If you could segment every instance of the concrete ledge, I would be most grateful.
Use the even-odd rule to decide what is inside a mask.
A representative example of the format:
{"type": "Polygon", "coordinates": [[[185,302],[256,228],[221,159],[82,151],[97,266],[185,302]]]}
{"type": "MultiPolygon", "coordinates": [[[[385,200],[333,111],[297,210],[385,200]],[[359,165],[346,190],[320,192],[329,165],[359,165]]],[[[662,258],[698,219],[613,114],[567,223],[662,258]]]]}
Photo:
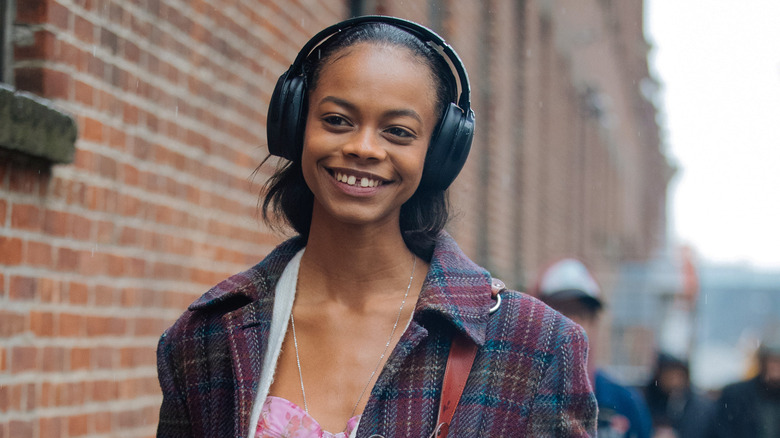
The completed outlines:
{"type": "Polygon", "coordinates": [[[0,83],[0,148],[40,158],[55,163],[67,164],[73,161],[75,153],[75,144],[77,137],[77,128],[75,120],[68,115],[54,108],[50,101],[28,93],[17,91],[8,85],[0,83]]]}

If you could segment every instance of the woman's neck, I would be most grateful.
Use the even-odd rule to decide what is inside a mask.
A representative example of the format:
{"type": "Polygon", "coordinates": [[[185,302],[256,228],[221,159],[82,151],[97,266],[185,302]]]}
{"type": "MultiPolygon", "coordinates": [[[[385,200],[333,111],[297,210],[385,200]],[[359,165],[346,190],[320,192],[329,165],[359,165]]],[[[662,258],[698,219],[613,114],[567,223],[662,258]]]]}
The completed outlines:
{"type": "MultiPolygon", "coordinates": [[[[346,224],[322,224],[314,219],[308,239],[306,251],[301,262],[301,270],[299,276],[299,286],[316,286],[318,299],[328,299],[351,302],[360,305],[366,299],[387,294],[398,295],[398,285],[408,283],[415,257],[405,244],[398,225],[389,224],[382,227],[363,227],[346,224]]],[[[414,277],[424,278],[427,264],[418,259],[414,277]]],[[[310,287],[303,287],[304,292],[310,287]]]]}

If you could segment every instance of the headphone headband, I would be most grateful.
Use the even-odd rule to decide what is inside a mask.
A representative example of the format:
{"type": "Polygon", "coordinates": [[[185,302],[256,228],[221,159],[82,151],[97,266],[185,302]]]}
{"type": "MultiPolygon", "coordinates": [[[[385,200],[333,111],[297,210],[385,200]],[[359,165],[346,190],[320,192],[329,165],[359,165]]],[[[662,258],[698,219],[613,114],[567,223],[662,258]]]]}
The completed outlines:
{"type": "Polygon", "coordinates": [[[449,65],[455,70],[460,90],[460,95],[456,103],[466,114],[471,109],[470,97],[470,85],[468,75],[460,58],[451,46],[440,36],[432,30],[411,21],[391,16],[375,15],[366,15],[348,19],[330,26],[315,34],[302,48],[299,52],[289,70],[292,75],[304,75],[303,66],[306,60],[314,50],[329,38],[343,30],[366,23],[385,23],[397,27],[410,33],[425,43],[432,43],[445,55],[449,65]]]}

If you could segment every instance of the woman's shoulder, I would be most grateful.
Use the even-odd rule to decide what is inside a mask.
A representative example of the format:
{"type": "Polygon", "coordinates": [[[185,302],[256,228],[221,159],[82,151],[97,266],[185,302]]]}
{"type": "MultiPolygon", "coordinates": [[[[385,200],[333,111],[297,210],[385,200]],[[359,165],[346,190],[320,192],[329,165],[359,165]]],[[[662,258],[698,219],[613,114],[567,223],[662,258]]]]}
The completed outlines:
{"type": "Polygon", "coordinates": [[[587,343],[587,339],[583,329],[578,325],[535,297],[523,292],[507,289],[501,292],[501,306],[491,315],[488,325],[488,340],[502,332],[506,340],[523,351],[533,352],[533,354],[558,354],[559,346],[574,343],[587,343]]]}

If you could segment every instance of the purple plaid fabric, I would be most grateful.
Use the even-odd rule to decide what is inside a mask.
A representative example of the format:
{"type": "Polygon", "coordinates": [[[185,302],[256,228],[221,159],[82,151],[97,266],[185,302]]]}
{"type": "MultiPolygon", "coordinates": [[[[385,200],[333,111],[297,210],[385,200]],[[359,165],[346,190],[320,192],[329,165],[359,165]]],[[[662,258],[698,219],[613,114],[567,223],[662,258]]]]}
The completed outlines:
{"type": "MultiPolygon", "coordinates": [[[[587,340],[581,328],[535,299],[516,291],[504,291],[502,306],[493,314],[488,313],[491,301],[490,274],[469,260],[445,232],[439,238],[412,322],[393,351],[373,389],[359,425],[357,437],[428,437],[434,429],[442,380],[453,332],[462,331],[480,347],[450,429],[450,437],[595,437],[597,407],[586,372],[587,340]]],[[[274,287],[289,259],[302,247],[300,239],[293,239],[277,247],[264,261],[244,272],[227,279],[202,296],[163,334],[158,347],[159,378],[163,394],[157,437],[245,437],[270,327],[274,287]]]]}

